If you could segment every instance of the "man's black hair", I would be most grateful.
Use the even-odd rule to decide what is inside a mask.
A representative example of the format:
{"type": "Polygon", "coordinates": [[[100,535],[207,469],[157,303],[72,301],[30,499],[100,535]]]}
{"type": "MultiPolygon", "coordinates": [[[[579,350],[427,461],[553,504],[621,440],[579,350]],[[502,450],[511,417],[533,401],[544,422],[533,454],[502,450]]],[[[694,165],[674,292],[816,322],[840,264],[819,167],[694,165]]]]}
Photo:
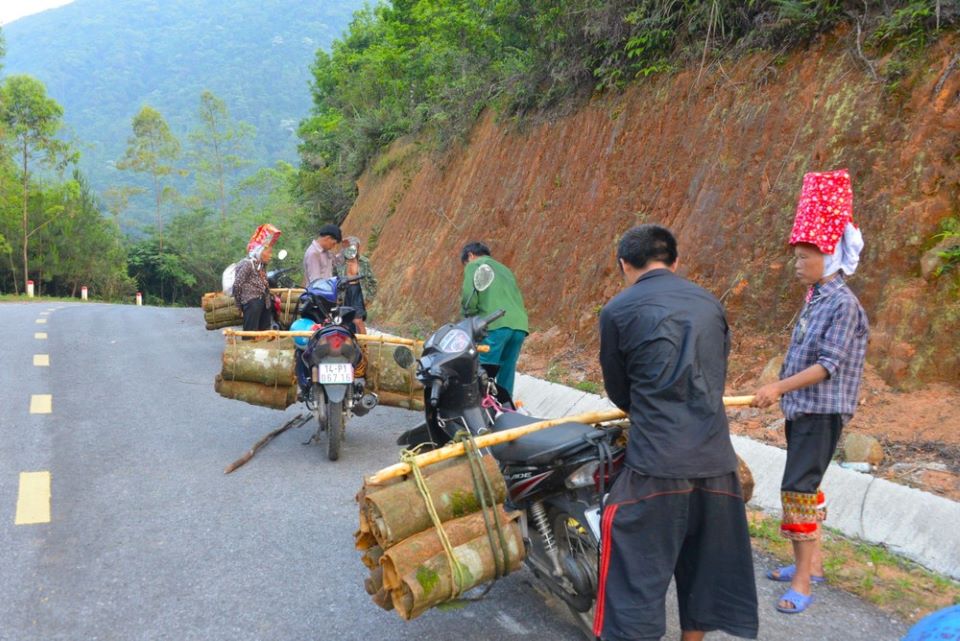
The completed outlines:
{"type": "Polygon", "coordinates": [[[467,244],[462,249],[460,257],[461,259],[461,263],[466,264],[471,253],[477,256],[491,256],[490,251],[488,247],[481,242],[475,241],[467,244]]]}
{"type": "Polygon", "coordinates": [[[321,226],[318,232],[318,237],[329,236],[333,238],[338,242],[342,242],[342,235],[339,226],[332,224],[326,224],[321,226]]]}
{"type": "Polygon", "coordinates": [[[677,258],[677,242],[670,230],[662,226],[654,224],[643,224],[628,230],[623,236],[618,244],[617,257],[637,269],[642,269],[652,262],[661,262],[669,266],[673,265],[677,258]]]}

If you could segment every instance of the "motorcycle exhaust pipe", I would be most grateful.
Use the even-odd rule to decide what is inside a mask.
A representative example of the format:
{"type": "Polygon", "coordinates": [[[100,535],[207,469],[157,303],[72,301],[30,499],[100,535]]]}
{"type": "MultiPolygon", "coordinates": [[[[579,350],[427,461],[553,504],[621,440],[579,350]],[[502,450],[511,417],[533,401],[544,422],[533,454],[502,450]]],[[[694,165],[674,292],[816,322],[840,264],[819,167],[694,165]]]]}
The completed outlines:
{"type": "Polygon", "coordinates": [[[378,402],[377,394],[368,392],[361,397],[358,404],[353,409],[353,413],[358,416],[363,416],[377,406],[378,402]]]}

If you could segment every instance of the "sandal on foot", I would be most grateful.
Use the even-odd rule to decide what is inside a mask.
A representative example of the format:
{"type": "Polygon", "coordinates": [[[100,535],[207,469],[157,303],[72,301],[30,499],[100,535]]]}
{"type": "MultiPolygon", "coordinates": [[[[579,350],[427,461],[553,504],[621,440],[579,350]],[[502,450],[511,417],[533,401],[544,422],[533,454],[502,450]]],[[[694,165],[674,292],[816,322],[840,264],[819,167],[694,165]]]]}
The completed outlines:
{"type": "MultiPolygon", "coordinates": [[[[781,582],[791,582],[796,571],[796,565],[788,565],[772,570],[768,570],[766,573],[766,577],[771,580],[781,582]]],[[[826,582],[826,578],[823,576],[811,575],[811,583],[817,584],[826,582]]]]}
{"type": "Polygon", "coordinates": [[[807,609],[814,600],[814,595],[804,595],[796,591],[791,588],[785,593],[781,597],[778,601],[775,607],[779,612],[792,614],[793,613],[800,613],[807,609]],[[792,604],[793,607],[784,607],[779,604],[785,602],[792,604]]]}

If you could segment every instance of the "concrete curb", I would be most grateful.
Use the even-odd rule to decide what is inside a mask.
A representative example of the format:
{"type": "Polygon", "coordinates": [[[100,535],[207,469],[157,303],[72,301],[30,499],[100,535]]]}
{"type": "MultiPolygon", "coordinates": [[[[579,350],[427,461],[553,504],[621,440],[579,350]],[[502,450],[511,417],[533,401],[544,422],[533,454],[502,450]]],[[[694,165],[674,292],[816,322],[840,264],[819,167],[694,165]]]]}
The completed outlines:
{"type": "MultiPolygon", "coordinates": [[[[922,491],[831,464],[823,483],[828,505],[827,525],[846,535],[872,543],[880,544],[937,572],[960,580],[960,503],[922,491]]],[[[515,396],[533,416],[552,418],[589,411],[614,408],[606,398],[525,375],[518,375],[515,385],[515,396]]],[[[751,503],[767,512],[780,514],[779,488],[786,457],[786,451],[740,436],[732,436],[735,451],[750,465],[756,485],[751,503]]]]}

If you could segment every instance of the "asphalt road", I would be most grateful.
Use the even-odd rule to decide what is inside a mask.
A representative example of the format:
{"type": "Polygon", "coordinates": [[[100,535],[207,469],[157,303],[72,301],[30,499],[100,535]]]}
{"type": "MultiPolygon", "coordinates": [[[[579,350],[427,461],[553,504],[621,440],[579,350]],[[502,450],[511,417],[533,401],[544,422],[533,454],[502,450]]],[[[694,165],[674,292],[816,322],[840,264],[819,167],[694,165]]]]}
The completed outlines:
{"type": "MultiPolygon", "coordinates": [[[[329,463],[318,446],[306,446],[308,427],[284,433],[239,471],[225,477],[222,470],[264,434],[299,413],[296,407],[282,413],[223,399],[212,390],[223,344],[219,332],[205,332],[199,310],[84,304],[0,304],[3,340],[0,359],[0,640],[17,640],[328,640],[579,640],[580,634],[561,606],[531,588],[532,578],[525,570],[500,581],[485,600],[453,610],[435,610],[408,624],[373,605],[361,586],[365,572],[351,543],[357,515],[353,498],[363,475],[396,461],[395,437],[417,419],[413,413],[383,408],[350,422],[341,461],[329,463]],[[50,472],[50,522],[16,524],[22,472],[50,472]],[[51,394],[50,414],[30,413],[33,394],[51,394]],[[49,366],[34,365],[34,355],[49,355],[49,366]]],[[[818,602],[805,614],[788,617],[771,608],[782,587],[759,578],[762,640],[896,640],[908,627],[849,595],[827,588],[818,589],[818,602]]],[[[677,638],[675,612],[670,612],[671,638],[677,638]]],[[[758,574],[768,563],[758,558],[758,574]]]]}

